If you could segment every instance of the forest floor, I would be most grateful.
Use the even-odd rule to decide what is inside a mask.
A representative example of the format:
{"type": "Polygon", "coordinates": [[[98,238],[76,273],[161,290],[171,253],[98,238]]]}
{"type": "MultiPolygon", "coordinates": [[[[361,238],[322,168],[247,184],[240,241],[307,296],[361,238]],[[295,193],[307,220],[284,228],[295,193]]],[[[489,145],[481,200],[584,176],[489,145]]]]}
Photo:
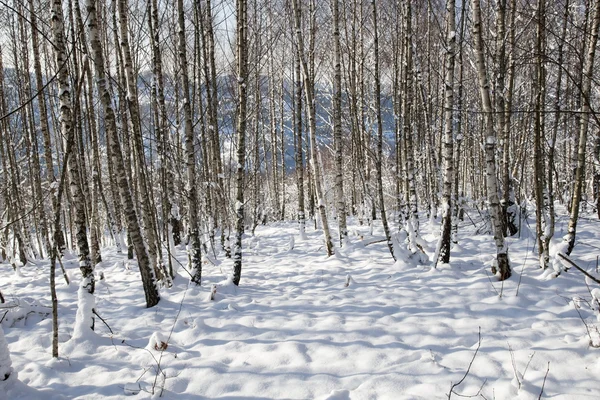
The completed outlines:
{"type": "MultiPolygon", "coordinates": [[[[17,275],[9,264],[0,264],[0,288],[9,304],[20,304],[6,315],[2,324],[18,380],[0,392],[0,399],[120,399],[138,391],[132,398],[201,399],[446,399],[454,383],[452,398],[466,395],[482,399],[561,399],[600,399],[600,349],[589,344],[600,345],[598,304],[594,305],[590,290],[599,287],[573,268],[554,279],[538,268],[532,220],[524,224],[520,238],[509,238],[513,277],[502,283],[489,273],[494,249],[492,237],[475,233],[482,223],[463,221],[450,263],[433,270],[431,263],[393,262],[377,224],[372,236],[368,228],[352,221],[349,244],[327,259],[320,232],[308,229],[307,240],[299,240],[295,222],[258,226],[255,236],[245,238],[241,286],[235,287],[227,279],[232,263],[219,255],[220,265],[205,264],[202,287],[189,284],[189,275],[180,267],[172,289],[161,289],[161,303],[147,310],[137,265],[111,248],[102,249],[104,261],[95,270],[106,278],[96,284],[96,309],[113,331],[97,318],[95,334],[75,343],[71,338],[77,306],[77,291],[80,275],[73,255],[65,263],[73,282],[68,286],[58,274],[60,359],[51,358],[51,318],[43,312],[50,304],[48,264],[43,261],[23,267],[17,275]],[[162,351],[153,348],[158,336],[169,345],[162,351]],[[212,284],[217,284],[216,299],[209,300],[212,284]]],[[[579,220],[578,243],[571,257],[582,267],[595,274],[600,253],[600,222],[592,216],[579,220]]],[[[421,226],[426,252],[432,258],[439,226],[423,219],[421,226]]],[[[567,217],[557,218],[556,242],[566,233],[567,217]]],[[[185,249],[180,248],[176,257],[185,265],[185,249]]]]}

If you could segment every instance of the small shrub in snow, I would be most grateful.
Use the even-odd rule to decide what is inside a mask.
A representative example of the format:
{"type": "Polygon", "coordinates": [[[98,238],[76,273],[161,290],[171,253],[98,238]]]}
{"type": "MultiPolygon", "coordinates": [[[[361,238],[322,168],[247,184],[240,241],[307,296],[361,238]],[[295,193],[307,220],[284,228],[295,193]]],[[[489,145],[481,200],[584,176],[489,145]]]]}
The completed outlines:
{"type": "Polygon", "coordinates": [[[149,342],[148,347],[149,348],[159,351],[163,351],[167,349],[168,345],[167,340],[165,340],[163,336],[158,332],[154,332],[150,338],[149,342]]]}

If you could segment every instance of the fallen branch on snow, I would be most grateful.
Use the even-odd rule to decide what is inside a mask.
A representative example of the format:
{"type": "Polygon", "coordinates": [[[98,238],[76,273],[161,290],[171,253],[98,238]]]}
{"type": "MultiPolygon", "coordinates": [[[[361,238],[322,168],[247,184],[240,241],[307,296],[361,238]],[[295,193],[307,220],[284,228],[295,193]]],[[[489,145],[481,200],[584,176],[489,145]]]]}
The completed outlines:
{"type": "Polygon", "coordinates": [[[581,272],[586,276],[595,282],[599,284],[600,284],[600,280],[596,278],[580,267],[573,261],[568,257],[562,253],[558,251],[557,255],[567,262],[567,263],[571,265],[581,272]]]}

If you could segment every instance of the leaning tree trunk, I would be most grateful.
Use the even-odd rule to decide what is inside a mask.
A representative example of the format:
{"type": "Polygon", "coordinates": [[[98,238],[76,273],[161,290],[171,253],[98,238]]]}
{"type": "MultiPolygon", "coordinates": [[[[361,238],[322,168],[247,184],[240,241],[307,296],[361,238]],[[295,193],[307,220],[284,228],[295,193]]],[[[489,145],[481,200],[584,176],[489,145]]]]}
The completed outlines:
{"type": "Polygon", "coordinates": [[[511,276],[511,271],[508,258],[508,250],[504,238],[504,234],[502,220],[502,212],[499,200],[496,170],[496,161],[495,156],[497,139],[494,127],[493,116],[488,79],[487,80],[481,26],[481,15],[480,0],[472,0],[473,26],[473,32],[477,72],[484,116],[484,123],[486,131],[485,151],[486,171],[486,186],[497,254],[497,264],[492,269],[493,273],[499,272],[499,280],[505,280],[511,276]]]}
{"type": "Polygon", "coordinates": [[[244,196],[245,144],[247,109],[248,58],[247,33],[247,5],[246,0],[236,0],[237,42],[236,56],[237,72],[237,93],[238,97],[236,117],[237,151],[236,186],[236,198],[235,209],[236,215],[234,247],[234,252],[233,257],[234,261],[233,282],[237,287],[241,279],[242,261],[242,238],[244,230],[244,196]]]}
{"type": "MultiPolygon", "coordinates": [[[[31,36],[34,67],[36,85],[36,89],[39,93],[37,97],[39,109],[40,128],[44,142],[44,155],[46,180],[50,186],[55,179],[54,176],[53,163],[51,149],[50,128],[49,128],[45,94],[43,88],[43,75],[41,67],[39,47],[39,37],[37,21],[37,17],[34,11],[33,0],[29,0],[28,3],[30,10],[31,36]]],[[[43,240],[48,255],[51,250],[50,236],[44,210],[45,208],[43,204],[40,208],[40,215],[43,240]]],[[[40,183],[41,176],[38,180],[40,183]]]]}
{"type": "Polygon", "coordinates": [[[98,22],[96,14],[96,0],[86,0],[86,7],[88,14],[87,26],[92,58],[94,62],[98,95],[103,107],[106,133],[108,144],[111,148],[111,154],[113,159],[108,161],[116,163],[114,170],[117,175],[117,180],[123,208],[123,212],[127,222],[127,229],[135,249],[144,290],[147,308],[157,304],[160,299],[155,277],[141,231],[131,193],[117,131],[116,118],[105,72],[105,62],[98,32],[98,22]]]}
{"type": "Polygon", "coordinates": [[[566,255],[571,253],[575,244],[576,231],[579,214],[579,209],[582,189],[586,166],[585,158],[586,152],[588,128],[591,109],[591,86],[594,69],[594,64],[596,45],[598,38],[600,23],[600,0],[596,0],[594,3],[595,10],[593,19],[585,62],[585,69],[582,75],[581,98],[582,103],[581,112],[579,123],[579,138],[574,188],[571,203],[570,217],[568,227],[568,232],[564,239],[567,245],[566,255]]]}
{"type": "Polygon", "coordinates": [[[130,117],[129,121],[133,140],[135,157],[137,161],[137,172],[140,194],[140,210],[144,224],[144,230],[151,267],[159,279],[170,285],[170,276],[164,267],[161,254],[160,243],[157,237],[157,232],[152,203],[152,192],[150,187],[144,154],[139,101],[137,95],[137,80],[133,70],[133,63],[129,41],[128,4],[128,0],[118,0],[121,49],[123,54],[125,78],[127,89],[127,101],[130,117]]]}
{"type": "Polygon", "coordinates": [[[331,239],[325,204],[325,199],[323,195],[321,171],[316,140],[316,121],[314,95],[314,71],[310,68],[305,56],[304,44],[301,27],[301,10],[299,0],[293,0],[292,3],[294,15],[294,21],[297,45],[300,61],[301,69],[303,77],[306,101],[306,107],[309,123],[309,135],[311,163],[320,218],[322,222],[327,255],[330,256],[334,254],[334,248],[331,239]]]}

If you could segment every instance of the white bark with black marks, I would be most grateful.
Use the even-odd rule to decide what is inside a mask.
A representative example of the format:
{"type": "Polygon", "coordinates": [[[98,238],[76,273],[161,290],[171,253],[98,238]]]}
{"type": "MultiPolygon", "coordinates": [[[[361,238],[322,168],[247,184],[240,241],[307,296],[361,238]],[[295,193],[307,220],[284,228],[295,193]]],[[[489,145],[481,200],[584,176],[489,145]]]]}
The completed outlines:
{"type": "Polygon", "coordinates": [[[108,145],[111,149],[112,160],[108,161],[114,163],[114,170],[125,217],[127,225],[127,229],[137,256],[138,264],[145,294],[146,306],[151,307],[157,304],[160,298],[153,269],[151,265],[134,205],[117,131],[116,116],[112,104],[112,96],[108,86],[105,70],[105,61],[98,31],[98,24],[96,4],[96,0],[86,0],[86,9],[88,13],[87,24],[91,55],[95,69],[96,83],[99,98],[103,108],[105,121],[105,126],[108,145]]]}
{"type": "Polygon", "coordinates": [[[314,70],[309,63],[305,54],[304,41],[301,26],[301,3],[297,0],[292,0],[292,4],[294,16],[295,38],[297,43],[301,69],[304,85],[304,91],[306,100],[309,129],[310,161],[313,173],[312,178],[314,181],[314,188],[317,200],[317,205],[323,229],[326,252],[329,257],[334,254],[334,248],[332,243],[322,186],[322,178],[320,162],[318,155],[318,147],[316,141],[316,120],[315,109],[314,86],[314,70]]]}
{"type": "Polygon", "coordinates": [[[455,0],[448,0],[446,4],[446,54],[445,91],[444,118],[445,122],[442,151],[443,165],[442,219],[441,234],[439,241],[438,259],[433,262],[449,263],[450,259],[451,234],[452,222],[452,209],[456,200],[452,197],[453,192],[452,190],[454,182],[454,139],[453,134],[454,112],[454,74],[455,62],[456,28],[455,15],[456,11],[455,0]]]}
{"type": "Polygon", "coordinates": [[[235,233],[233,259],[234,263],[233,270],[233,282],[236,286],[240,284],[242,265],[242,239],[244,231],[244,189],[245,167],[245,140],[247,120],[247,88],[248,76],[247,13],[247,4],[246,0],[236,0],[237,41],[236,54],[237,82],[237,105],[236,116],[237,154],[236,181],[236,202],[234,207],[235,213],[235,233]]]}
{"type": "Polygon", "coordinates": [[[473,27],[472,32],[474,39],[474,47],[478,79],[484,117],[485,135],[485,144],[486,184],[490,214],[496,248],[496,263],[492,269],[494,274],[498,271],[500,280],[508,279],[511,275],[511,271],[508,256],[508,249],[504,237],[504,233],[502,221],[502,212],[499,200],[495,153],[497,140],[494,126],[493,115],[489,84],[486,72],[486,68],[484,56],[484,48],[481,29],[481,9],[479,0],[472,0],[473,27]]]}
{"type": "Polygon", "coordinates": [[[588,129],[591,109],[591,88],[594,69],[594,63],[600,25],[600,0],[594,1],[594,11],[587,51],[582,78],[581,93],[581,114],[579,122],[579,140],[577,150],[577,164],[575,174],[574,188],[571,201],[570,217],[568,227],[568,232],[564,239],[567,244],[566,254],[570,255],[574,247],[575,243],[577,224],[578,220],[582,189],[586,166],[586,156],[588,129]]]}

